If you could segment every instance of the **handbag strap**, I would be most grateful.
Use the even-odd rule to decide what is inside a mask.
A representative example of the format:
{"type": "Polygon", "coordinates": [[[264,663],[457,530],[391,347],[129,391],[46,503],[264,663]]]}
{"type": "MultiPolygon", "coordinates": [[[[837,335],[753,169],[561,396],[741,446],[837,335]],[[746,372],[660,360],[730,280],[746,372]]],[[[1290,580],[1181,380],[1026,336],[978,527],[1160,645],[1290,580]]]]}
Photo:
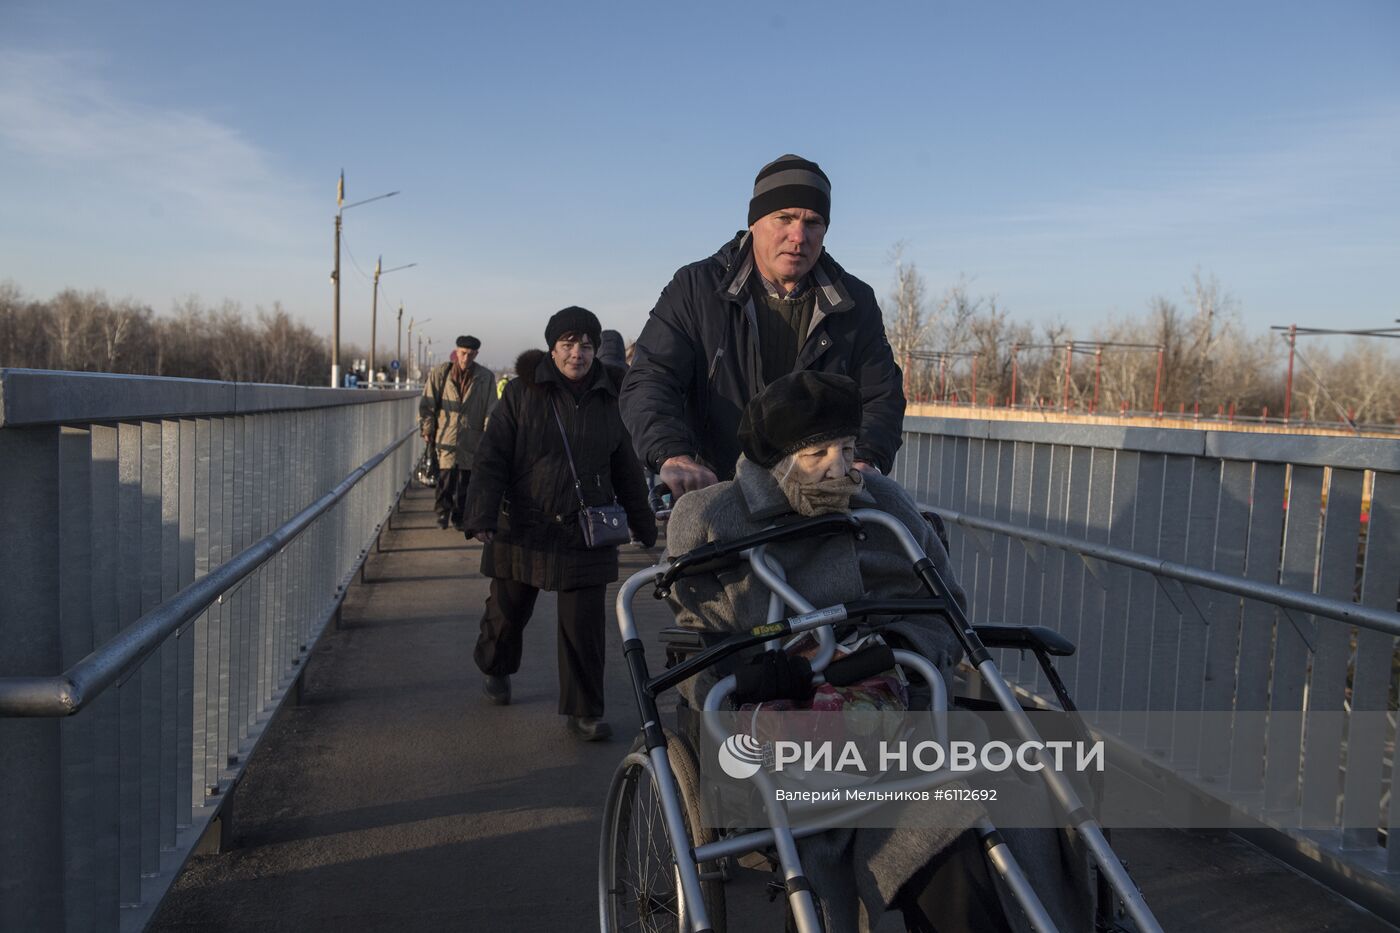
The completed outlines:
{"type": "Polygon", "coordinates": [[[564,444],[566,455],[574,482],[574,488],[581,507],[586,509],[587,507],[582,495],[581,486],[575,467],[568,439],[555,400],[551,397],[550,406],[564,444]]]}

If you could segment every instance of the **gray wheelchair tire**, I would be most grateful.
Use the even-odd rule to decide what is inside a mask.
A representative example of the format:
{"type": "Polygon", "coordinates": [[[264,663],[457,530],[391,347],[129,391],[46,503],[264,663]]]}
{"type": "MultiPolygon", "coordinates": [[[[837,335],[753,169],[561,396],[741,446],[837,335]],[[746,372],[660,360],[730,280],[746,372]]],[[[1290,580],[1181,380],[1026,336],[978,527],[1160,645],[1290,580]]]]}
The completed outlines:
{"type": "MultiPolygon", "coordinates": [[[[660,811],[654,775],[639,737],[615,774],[605,806],[599,865],[600,929],[605,933],[636,930],[648,933],[687,933],[690,927],[683,922],[684,903],[667,830],[660,811]]],[[[704,826],[700,786],[694,758],[684,742],[668,731],[668,758],[683,807],[692,847],[714,841],[717,832],[704,826]]],[[[711,929],[717,933],[726,931],[724,886],[715,863],[700,864],[701,886],[711,929]]]]}

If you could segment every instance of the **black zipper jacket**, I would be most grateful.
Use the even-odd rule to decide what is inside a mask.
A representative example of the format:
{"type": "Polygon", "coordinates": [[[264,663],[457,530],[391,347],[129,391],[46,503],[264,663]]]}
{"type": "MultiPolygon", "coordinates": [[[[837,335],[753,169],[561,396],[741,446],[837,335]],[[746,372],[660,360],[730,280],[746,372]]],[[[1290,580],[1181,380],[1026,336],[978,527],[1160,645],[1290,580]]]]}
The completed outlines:
{"type": "MultiPolygon", "coordinates": [[[[722,479],[732,478],[740,451],[737,433],[744,406],[764,387],[750,280],[756,273],[747,231],[742,231],[713,256],[681,268],[662,293],[637,342],[635,359],[623,385],[620,401],[622,415],[640,458],[655,472],[668,457],[687,454],[705,463],[722,479]]],[[[881,312],[871,287],[847,273],[825,251],[811,273],[817,296],[811,327],[800,349],[795,367],[847,375],[861,386],[864,414],[856,454],[888,474],[900,445],[905,402],[901,374],[887,340],[881,312]]]]}
{"type": "Polygon", "coordinates": [[[549,590],[568,590],[614,581],[618,573],[617,547],[586,549],[578,521],[579,503],[556,412],[568,436],[584,502],[592,507],[617,501],[625,507],[633,534],[650,547],[658,536],[641,469],[617,410],[617,394],[623,371],[595,362],[587,377],[587,388],[577,398],[567,387],[547,352],[532,350],[521,355],[515,368],[520,377],[509,383],[493,413],[478,451],[468,491],[464,520],[469,534],[483,530],[495,531],[494,540],[483,549],[481,573],[549,590]]]}

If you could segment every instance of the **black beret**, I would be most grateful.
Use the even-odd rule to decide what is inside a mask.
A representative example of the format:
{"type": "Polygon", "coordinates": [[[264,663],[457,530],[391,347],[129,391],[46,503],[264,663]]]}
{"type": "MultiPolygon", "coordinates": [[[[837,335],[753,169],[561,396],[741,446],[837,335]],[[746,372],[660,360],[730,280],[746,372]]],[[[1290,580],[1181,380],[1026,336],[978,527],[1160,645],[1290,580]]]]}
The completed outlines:
{"type": "Polygon", "coordinates": [[[787,455],[818,443],[859,434],[862,411],[860,391],[856,381],[842,375],[806,370],[780,377],[747,403],[740,423],[738,435],[743,452],[748,459],[766,468],[771,468],[787,455]]]}
{"type": "Polygon", "coordinates": [[[595,349],[601,344],[601,325],[598,319],[591,311],[577,306],[571,306],[555,313],[548,321],[545,331],[545,339],[550,349],[564,334],[581,334],[589,336],[595,349]]]}
{"type": "Polygon", "coordinates": [[[474,350],[479,350],[481,346],[480,340],[474,336],[464,335],[457,338],[455,347],[460,348],[474,350]]]}

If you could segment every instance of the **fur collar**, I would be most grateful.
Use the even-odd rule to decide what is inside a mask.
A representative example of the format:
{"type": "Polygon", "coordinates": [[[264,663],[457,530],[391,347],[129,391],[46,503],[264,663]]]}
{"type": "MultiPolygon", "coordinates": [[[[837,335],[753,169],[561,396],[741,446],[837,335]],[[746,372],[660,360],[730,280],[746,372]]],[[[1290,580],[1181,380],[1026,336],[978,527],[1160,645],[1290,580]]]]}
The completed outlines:
{"type": "Polygon", "coordinates": [[[541,361],[546,359],[547,355],[544,351],[537,349],[529,349],[520,354],[515,363],[515,371],[519,380],[526,386],[532,388],[537,388],[536,370],[541,361]]]}

